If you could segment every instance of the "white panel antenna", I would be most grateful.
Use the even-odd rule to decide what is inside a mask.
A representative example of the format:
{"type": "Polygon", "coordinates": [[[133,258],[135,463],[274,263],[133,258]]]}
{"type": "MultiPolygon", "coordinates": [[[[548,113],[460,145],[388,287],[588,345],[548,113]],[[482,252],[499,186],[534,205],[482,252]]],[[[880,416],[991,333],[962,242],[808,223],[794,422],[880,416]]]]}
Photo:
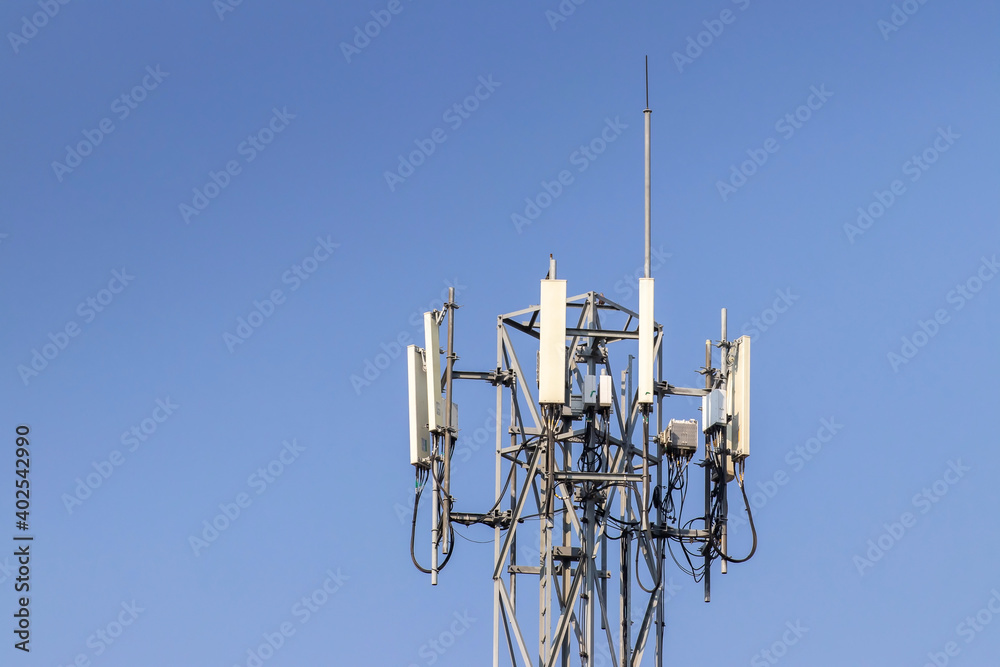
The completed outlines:
{"type": "Polygon", "coordinates": [[[427,414],[429,431],[434,432],[443,425],[443,419],[438,416],[443,415],[442,400],[439,323],[435,311],[424,312],[426,374],[427,414]]]}
{"type": "Polygon", "coordinates": [[[411,465],[423,467],[428,466],[431,452],[430,441],[430,435],[427,423],[428,406],[427,399],[427,385],[426,374],[423,357],[423,350],[415,345],[409,345],[407,351],[410,458],[411,465]]]}
{"type": "Polygon", "coordinates": [[[598,389],[599,405],[603,408],[609,408],[613,406],[614,392],[613,381],[611,376],[606,374],[605,369],[601,369],[601,374],[599,377],[599,391],[598,389]]]}
{"type": "Polygon", "coordinates": [[[539,403],[565,405],[567,368],[566,357],[566,308],[567,284],[565,280],[546,279],[541,281],[540,326],[539,403]]]}
{"type": "Polygon", "coordinates": [[[653,403],[654,338],[654,278],[639,278],[639,342],[638,365],[638,403],[643,404],[649,404],[653,403]]]}
{"type": "Polygon", "coordinates": [[[731,360],[730,364],[728,384],[728,402],[730,419],[728,439],[735,458],[744,458],[749,455],[750,425],[750,352],[751,340],[749,336],[742,336],[731,345],[729,355],[731,360]]]}

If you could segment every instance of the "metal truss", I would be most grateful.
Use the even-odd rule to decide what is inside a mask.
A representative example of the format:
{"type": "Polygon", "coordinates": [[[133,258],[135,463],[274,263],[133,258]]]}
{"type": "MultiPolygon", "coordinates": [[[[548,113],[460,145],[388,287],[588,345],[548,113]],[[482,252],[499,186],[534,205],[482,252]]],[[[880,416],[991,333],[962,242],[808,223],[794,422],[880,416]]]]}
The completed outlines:
{"type": "MultiPolygon", "coordinates": [[[[568,406],[538,405],[515,340],[524,348],[537,347],[539,306],[499,316],[497,328],[497,373],[513,375],[513,382],[497,383],[497,415],[506,415],[507,430],[497,428],[495,481],[498,501],[505,520],[495,523],[493,665],[592,666],[595,662],[599,634],[603,634],[613,667],[639,665],[652,635],[655,665],[662,665],[664,616],[664,535],[656,536],[651,527],[665,524],[660,507],[653,508],[655,518],[647,516],[650,485],[663,486],[663,460],[649,449],[649,411],[642,410],[635,394],[629,394],[625,405],[616,391],[611,411],[583,405],[584,377],[604,371],[617,379],[608,346],[638,339],[638,314],[593,291],[567,299],[568,313],[578,313],[576,327],[568,327],[567,395],[571,397],[568,406]],[[530,648],[517,603],[526,595],[537,596],[537,652],[530,648]],[[633,602],[641,603],[641,618],[633,620],[633,602]],[[633,443],[637,433],[645,434],[638,447],[633,443]],[[618,586],[609,598],[609,582],[618,586]]],[[[658,380],[662,370],[662,327],[656,324],[654,349],[658,380]]],[[[661,394],[655,407],[656,432],[662,431],[661,394]]]]}

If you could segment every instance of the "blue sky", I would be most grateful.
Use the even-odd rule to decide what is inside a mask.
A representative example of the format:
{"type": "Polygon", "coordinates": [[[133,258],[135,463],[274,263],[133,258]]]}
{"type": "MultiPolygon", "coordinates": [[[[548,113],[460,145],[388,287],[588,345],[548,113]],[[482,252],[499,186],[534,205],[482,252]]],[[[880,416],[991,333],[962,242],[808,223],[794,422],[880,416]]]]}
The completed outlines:
{"type": "MultiPolygon", "coordinates": [[[[30,655],[15,650],[7,628],[4,665],[248,665],[268,635],[278,645],[266,665],[487,665],[491,639],[491,546],[462,542],[436,589],[409,564],[407,424],[404,345],[420,337],[419,315],[457,288],[459,368],[495,366],[495,316],[534,304],[552,252],[572,294],[595,290],[634,308],[633,277],[642,264],[643,58],[648,54],[653,130],[653,242],[658,316],[666,328],[667,374],[673,384],[698,383],[705,338],[718,338],[719,307],[728,307],[730,333],[754,336],[753,449],[747,473],[761,543],[754,560],[715,578],[712,604],[677,570],[667,612],[668,664],[690,664],[711,647],[711,664],[772,664],[761,651],[777,648],[785,665],[921,665],[945,655],[951,664],[985,664],[1000,653],[1000,577],[995,574],[998,447],[994,428],[1000,300],[997,180],[997,6],[987,2],[643,2],[433,3],[417,1],[98,3],[14,0],[3,5],[0,237],[3,430],[12,449],[18,423],[31,429],[32,637],[30,655]],[[451,628],[463,630],[443,653],[427,648],[451,628]],[[227,526],[208,541],[204,522],[227,526]]],[[[492,505],[492,394],[486,387],[459,385],[462,426],[455,492],[465,512],[492,505]]],[[[10,561],[0,558],[0,604],[10,624],[16,600],[10,561]]],[[[2,496],[13,536],[13,456],[2,496]]],[[[697,417],[695,403],[677,400],[669,417],[697,417]]],[[[472,540],[491,538],[480,526],[464,531],[472,540]]]]}

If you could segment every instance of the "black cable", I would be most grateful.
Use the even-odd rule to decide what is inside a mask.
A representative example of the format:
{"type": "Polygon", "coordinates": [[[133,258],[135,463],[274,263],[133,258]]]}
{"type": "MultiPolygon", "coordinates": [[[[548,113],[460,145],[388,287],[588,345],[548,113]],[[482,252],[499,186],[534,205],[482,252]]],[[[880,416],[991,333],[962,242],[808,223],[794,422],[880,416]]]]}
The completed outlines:
{"type": "Polygon", "coordinates": [[[599,470],[603,467],[603,457],[600,450],[601,446],[601,430],[598,426],[594,424],[593,420],[588,416],[583,437],[583,447],[580,455],[577,461],[578,468],[583,471],[593,472],[599,470]],[[593,443],[591,443],[591,438],[592,434],[596,434],[593,443]]]}
{"type": "Polygon", "coordinates": [[[697,572],[693,569],[686,569],[680,561],[678,561],[675,555],[672,550],[672,547],[669,539],[667,542],[668,550],[673,560],[679,569],[686,574],[695,578],[697,582],[697,572]]]}
{"type": "MultiPolygon", "coordinates": [[[[426,574],[432,574],[431,570],[423,567],[419,564],[415,556],[414,548],[417,513],[420,499],[424,486],[422,483],[416,493],[414,501],[414,507],[411,528],[410,553],[412,562],[418,570],[426,574]]],[[[449,550],[444,560],[438,567],[439,573],[447,565],[454,552],[454,548],[449,550]]],[[[452,526],[449,531],[451,537],[450,541],[453,548],[454,542],[454,529],[452,526]]]]}
{"type": "MultiPolygon", "coordinates": [[[[538,518],[541,518],[542,514],[537,512],[536,514],[528,515],[520,517],[519,522],[521,522],[538,518]]],[[[552,512],[553,517],[562,513],[566,511],[564,507],[563,509],[557,509],[552,512]]]]}
{"type": "MultiPolygon", "coordinates": [[[[721,558],[731,563],[744,563],[751,559],[755,553],[757,547],[758,541],[757,535],[750,506],[742,479],[738,481],[745,504],[746,511],[747,511],[752,534],[752,548],[749,554],[744,558],[738,559],[732,558],[724,554],[716,547],[721,558]]],[[[713,539],[713,546],[716,546],[713,539]]]]}
{"type": "Polygon", "coordinates": [[[482,541],[474,540],[465,536],[459,531],[453,531],[453,534],[469,542],[479,544],[489,544],[493,542],[493,540],[482,541]]]}
{"type": "MultiPolygon", "coordinates": [[[[513,473],[516,468],[515,463],[512,462],[503,488],[494,504],[484,515],[489,515],[499,507],[502,502],[513,475],[513,473]]],[[[534,438],[530,438],[523,441],[519,449],[514,455],[515,461],[517,458],[529,443],[536,439],[534,438]]],[[[481,521],[475,523],[482,523],[481,521]]]]}
{"type": "MultiPolygon", "coordinates": [[[[704,554],[691,554],[687,548],[682,538],[678,537],[677,539],[683,550],[689,565],[693,570],[697,570],[691,561],[692,556],[696,558],[703,557],[704,554]]],[[[706,531],[707,529],[708,523],[704,517],[697,517],[690,520],[681,526],[684,530],[693,523],[700,520],[706,523],[706,531]]],[[[704,565],[698,566],[703,570],[705,566],[704,565]]]]}
{"type": "MultiPolygon", "coordinates": [[[[636,548],[635,579],[642,590],[651,594],[659,587],[662,581],[662,560],[653,548],[654,555],[659,562],[659,566],[657,569],[657,578],[651,590],[644,587],[642,583],[639,574],[638,560],[641,546],[637,538],[636,548]]],[[[650,545],[655,545],[655,541],[652,536],[651,531],[647,530],[650,545]]]]}
{"type": "Polygon", "coordinates": [[[658,584],[654,584],[652,589],[647,589],[643,584],[639,572],[639,555],[642,550],[637,540],[636,546],[635,569],[635,579],[640,588],[645,592],[650,594],[654,593],[658,584]]]}

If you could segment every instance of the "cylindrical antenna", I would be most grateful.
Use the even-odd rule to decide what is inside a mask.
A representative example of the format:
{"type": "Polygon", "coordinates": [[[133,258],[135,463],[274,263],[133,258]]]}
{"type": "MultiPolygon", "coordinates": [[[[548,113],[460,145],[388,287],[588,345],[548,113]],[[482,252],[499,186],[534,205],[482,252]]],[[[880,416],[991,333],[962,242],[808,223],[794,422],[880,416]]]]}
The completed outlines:
{"type": "Polygon", "coordinates": [[[644,110],[645,126],[645,253],[644,258],[645,278],[651,278],[651,263],[650,259],[651,245],[651,111],[648,100],[648,55],[646,61],[646,106],[644,110]]]}
{"type": "Polygon", "coordinates": [[[550,263],[549,270],[548,279],[555,280],[556,278],[556,261],[551,253],[550,255],[550,263]]]}

